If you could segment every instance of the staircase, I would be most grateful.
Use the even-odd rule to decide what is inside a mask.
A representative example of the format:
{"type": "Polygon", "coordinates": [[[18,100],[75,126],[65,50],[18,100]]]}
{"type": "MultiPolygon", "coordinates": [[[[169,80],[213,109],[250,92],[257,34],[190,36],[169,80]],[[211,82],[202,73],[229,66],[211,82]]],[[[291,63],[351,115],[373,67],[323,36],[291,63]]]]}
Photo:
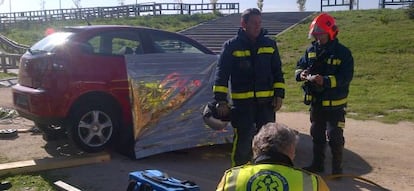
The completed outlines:
{"type": "MultiPolygon", "coordinates": [[[[192,38],[196,40],[210,49],[217,54],[219,54],[221,50],[223,43],[237,34],[237,32],[240,26],[240,20],[241,14],[232,14],[210,21],[206,22],[185,30],[181,31],[180,33],[192,38]]],[[[274,36],[279,33],[285,30],[299,22],[309,16],[313,14],[313,12],[276,12],[272,13],[262,13],[262,27],[268,31],[268,36],[274,36]]]]}

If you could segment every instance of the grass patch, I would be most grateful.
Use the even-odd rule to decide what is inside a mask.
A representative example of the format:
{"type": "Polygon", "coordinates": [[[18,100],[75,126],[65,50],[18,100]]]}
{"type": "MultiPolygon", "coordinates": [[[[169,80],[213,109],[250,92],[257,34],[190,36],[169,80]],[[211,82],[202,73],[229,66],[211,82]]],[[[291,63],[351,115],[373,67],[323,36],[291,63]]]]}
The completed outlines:
{"type": "MultiPolygon", "coordinates": [[[[382,10],[337,11],[329,13],[336,18],[338,26],[340,30],[338,37],[340,41],[352,51],[355,64],[355,71],[353,80],[351,83],[348,108],[348,117],[363,120],[376,120],[388,123],[396,123],[400,121],[409,121],[414,122],[414,90],[413,86],[414,78],[412,74],[414,71],[414,34],[414,21],[409,19],[403,10],[382,9],[382,10]]],[[[306,111],[308,107],[302,103],[302,92],[300,88],[300,83],[297,83],[294,78],[294,71],[298,60],[303,54],[311,40],[307,40],[308,26],[312,20],[308,19],[287,32],[277,37],[278,41],[284,69],[287,88],[287,93],[282,111],[306,111]]]]}
{"type": "Polygon", "coordinates": [[[39,174],[32,174],[16,175],[0,177],[0,181],[3,182],[9,182],[11,186],[12,187],[6,190],[10,191],[52,191],[57,190],[55,186],[54,185],[54,181],[61,179],[57,177],[53,177],[45,173],[41,173],[39,174]]]}
{"type": "Polygon", "coordinates": [[[4,79],[9,78],[16,77],[17,75],[13,73],[8,73],[0,72],[0,79],[4,79]]]}

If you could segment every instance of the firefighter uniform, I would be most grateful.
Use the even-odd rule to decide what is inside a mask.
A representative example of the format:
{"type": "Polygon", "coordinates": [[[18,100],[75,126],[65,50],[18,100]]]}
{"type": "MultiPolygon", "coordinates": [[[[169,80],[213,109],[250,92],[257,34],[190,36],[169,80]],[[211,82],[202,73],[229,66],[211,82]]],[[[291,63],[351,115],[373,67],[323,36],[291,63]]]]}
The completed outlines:
{"type": "Polygon", "coordinates": [[[331,149],[332,157],[332,174],[338,174],[342,173],[342,154],[345,140],[343,134],[343,129],[345,126],[345,108],[347,104],[347,98],[349,91],[349,86],[353,76],[353,72],[354,62],[350,50],[344,46],[336,38],[323,45],[319,45],[315,40],[312,44],[306,51],[304,56],[298,61],[296,71],[296,80],[301,81],[300,76],[301,72],[308,69],[311,75],[320,74],[323,78],[323,86],[321,87],[310,82],[305,82],[303,87],[305,91],[304,102],[310,106],[311,135],[313,139],[313,158],[312,165],[308,168],[312,171],[320,172],[324,171],[324,166],[325,150],[327,139],[331,149]]]}
{"type": "Polygon", "coordinates": [[[259,190],[264,190],[287,191],[289,190],[296,191],[310,190],[315,191],[329,191],[329,188],[320,176],[308,172],[294,167],[290,159],[286,155],[283,162],[280,159],[279,162],[271,159],[259,160],[255,165],[249,164],[232,168],[226,171],[219,184],[216,191],[236,191],[259,190]]]}
{"type": "Polygon", "coordinates": [[[275,97],[284,98],[284,80],[281,66],[281,62],[276,42],[265,36],[264,29],[257,38],[255,43],[251,42],[242,28],[240,28],[237,35],[224,43],[223,48],[216,70],[216,75],[213,88],[214,98],[217,102],[227,102],[229,96],[232,102],[231,115],[231,123],[235,132],[232,159],[232,166],[242,165],[251,160],[251,145],[252,139],[260,127],[268,122],[275,122],[275,111],[272,102],[275,97]]]}

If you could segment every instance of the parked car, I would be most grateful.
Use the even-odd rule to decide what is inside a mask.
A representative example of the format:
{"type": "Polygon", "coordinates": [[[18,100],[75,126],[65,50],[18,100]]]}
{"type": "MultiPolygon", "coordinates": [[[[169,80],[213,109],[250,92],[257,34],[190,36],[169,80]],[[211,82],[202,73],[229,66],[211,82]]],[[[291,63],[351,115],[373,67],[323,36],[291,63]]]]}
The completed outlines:
{"type": "Polygon", "coordinates": [[[163,54],[164,58],[170,54],[174,55],[174,59],[186,58],[188,63],[188,56],[196,54],[214,55],[212,51],[195,41],[183,35],[175,33],[143,27],[121,26],[99,26],[86,26],[66,27],[56,31],[37,42],[21,57],[18,78],[18,84],[12,87],[14,106],[21,116],[31,120],[43,131],[46,140],[58,139],[63,135],[67,136],[83,150],[89,152],[96,152],[104,149],[119,138],[123,132],[131,134],[131,130],[125,130],[133,125],[133,118],[131,112],[131,105],[129,84],[125,59],[126,54],[152,54],[156,55],[163,54]],[[177,57],[177,53],[182,53],[183,57],[177,57]]]}

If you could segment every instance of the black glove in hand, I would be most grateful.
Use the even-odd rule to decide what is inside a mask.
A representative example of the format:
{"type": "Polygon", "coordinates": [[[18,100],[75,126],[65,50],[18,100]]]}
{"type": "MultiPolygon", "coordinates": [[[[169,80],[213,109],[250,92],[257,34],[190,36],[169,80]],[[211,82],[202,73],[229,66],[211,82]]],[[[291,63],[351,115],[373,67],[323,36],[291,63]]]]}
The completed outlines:
{"type": "Polygon", "coordinates": [[[230,112],[230,108],[227,102],[223,101],[220,102],[219,101],[216,105],[216,108],[218,116],[220,117],[224,117],[228,116],[230,112]]]}

